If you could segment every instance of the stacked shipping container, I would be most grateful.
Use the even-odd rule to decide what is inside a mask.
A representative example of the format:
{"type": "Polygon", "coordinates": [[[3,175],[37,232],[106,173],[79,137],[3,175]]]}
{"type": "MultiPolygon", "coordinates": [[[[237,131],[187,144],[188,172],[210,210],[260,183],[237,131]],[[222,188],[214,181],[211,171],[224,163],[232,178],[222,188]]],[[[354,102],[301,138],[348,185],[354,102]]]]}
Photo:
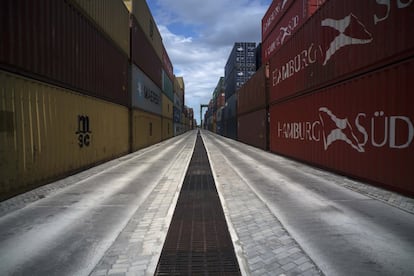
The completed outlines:
{"type": "MultiPolygon", "coordinates": [[[[153,19],[145,1],[133,1],[134,13],[139,17],[131,16],[122,1],[87,1],[81,0],[59,1],[46,0],[39,3],[17,0],[7,0],[0,3],[0,32],[2,39],[0,46],[0,172],[0,200],[82,169],[155,143],[173,136],[173,68],[153,19]]],[[[184,102],[184,89],[180,96],[184,102]]]]}
{"type": "MultiPolygon", "coordinates": [[[[1,2],[1,20],[0,29],[2,40],[0,47],[0,62],[3,69],[46,82],[51,83],[92,96],[127,106],[129,97],[128,88],[128,55],[121,51],[117,44],[99,31],[94,24],[78,11],[76,7],[67,2],[61,1],[46,0],[39,3],[31,1],[15,0],[17,1],[6,0],[1,2]]],[[[116,10],[120,12],[117,16],[129,16],[125,9],[116,10]]],[[[119,5],[123,5],[122,1],[117,1],[119,5]]]]}
{"type": "Polygon", "coordinates": [[[359,178],[385,186],[389,188],[410,194],[414,193],[412,165],[414,161],[414,138],[414,112],[412,108],[414,97],[412,90],[414,83],[411,74],[414,69],[414,58],[379,69],[319,90],[313,93],[293,98],[270,107],[271,143],[270,147],[272,151],[301,160],[348,175],[359,178]]]}
{"type": "MultiPolygon", "coordinates": [[[[413,175],[410,167],[414,160],[414,114],[411,106],[414,100],[410,90],[413,85],[410,75],[414,70],[414,41],[410,31],[414,18],[414,1],[362,1],[353,0],[301,1],[290,1],[274,0],[262,21],[262,58],[268,69],[261,68],[238,92],[238,140],[265,149],[268,142],[271,151],[408,194],[414,195],[413,175]]],[[[228,116],[223,108],[217,118],[228,116]]]]}
{"type": "Polygon", "coordinates": [[[374,1],[363,1],[354,0],[344,1],[332,0],[326,2],[319,12],[308,21],[304,25],[270,60],[271,82],[270,101],[274,102],[297,94],[304,93],[368,72],[377,68],[412,56],[414,52],[414,37],[410,34],[411,26],[410,22],[414,22],[414,15],[412,1],[405,4],[392,3],[387,4],[378,4],[374,1]]]}
{"type": "Polygon", "coordinates": [[[0,185],[0,199],[5,198],[76,171],[127,153],[129,149],[128,110],[129,100],[128,83],[129,27],[127,10],[121,1],[102,2],[84,9],[84,1],[58,1],[48,0],[40,2],[10,0],[2,1],[0,9],[0,31],[2,39],[0,46],[0,83],[1,87],[0,102],[0,185]],[[105,11],[112,9],[116,19],[107,18],[97,11],[101,9],[105,11]],[[114,30],[109,30],[107,26],[113,26],[114,30]]]}
{"type": "Polygon", "coordinates": [[[266,71],[264,67],[261,67],[256,73],[238,92],[238,137],[239,141],[252,145],[265,150],[268,150],[268,112],[266,78],[266,71]]]}
{"type": "Polygon", "coordinates": [[[276,53],[280,48],[300,27],[326,0],[303,0],[285,1],[279,0],[272,2],[271,6],[265,15],[262,21],[262,60],[263,64],[267,63],[272,55],[276,53]]]}
{"type": "Polygon", "coordinates": [[[153,17],[146,2],[141,0],[132,0],[131,31],[131,51],[132,73],[131,91],[133,102],[132,107],[135,113],[132,123],[133,150],[139,149],[166,139],[170,138],[175,135],[183,132],[181,131],[176,131],[173,120],[175,113],[177,121],[180,114],[178,107],[183,104],[184,93],[184,89],[181,89],[182,103],[176,103],[174,94],[175,88],[174,84],[175,78],[173,71],[173,67],[167,52],[162,42],[162,39],[153,17]],[[137,81],[144,78],[146,82],[137,81]],[[139,76],[134,75],[139,71],[139,76]],[[137,97],[138,101],[134,101],[137,97]]]}
{"type": "Polygon", "coordinates": [[[410,28],[414,20],[413,1],[400,2],[358,1],[327,0],[325,4],[270,57],[270,151],[290,157],[409,194],[414,194],[413,176],[409,166],[414,162],[413,147],[414,125],[414,114],[411,107],[413,98],[409,91],[413,84],[409,75],[413,71],[414,41],[410,28]]]}

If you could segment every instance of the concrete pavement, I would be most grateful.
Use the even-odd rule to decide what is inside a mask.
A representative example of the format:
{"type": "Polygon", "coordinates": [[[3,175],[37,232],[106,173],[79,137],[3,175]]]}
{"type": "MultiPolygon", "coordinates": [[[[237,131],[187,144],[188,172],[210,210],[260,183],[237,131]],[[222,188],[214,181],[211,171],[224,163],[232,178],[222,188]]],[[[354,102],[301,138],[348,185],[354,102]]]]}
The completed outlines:
{"type": "MultiPolygon", "coordinates": [[[[414,269],[409,261],[414,257],[414,200],[403,196],[298,163],[204,131],[203,137],[240,266],[244,275],[345,275],[350,274],[401,275],[414,269]]],[[[150,275],[154,273],[188,163],[191,157],[196,135],[194,131],[125,157],[107,163],[74,176],[0,203],[0,269],[3,274],[44,275],[45,270],[50,275],[85,275],[150,275]],[[127,183],[151,183],[145,190],[127,184],[116,191],[106,190],[120,181],[127,183]],[[43,260],[50,264],[55,257],[61,263],[44,270],[40,268],[43,260]],[[108,181],[108,188],[102,188],[102,181],[108,181]],[[76,247],[88,253],[77,254],[76,247]],[[62,268],[71,265],[79,266],[71,269],[62,268]]]]}

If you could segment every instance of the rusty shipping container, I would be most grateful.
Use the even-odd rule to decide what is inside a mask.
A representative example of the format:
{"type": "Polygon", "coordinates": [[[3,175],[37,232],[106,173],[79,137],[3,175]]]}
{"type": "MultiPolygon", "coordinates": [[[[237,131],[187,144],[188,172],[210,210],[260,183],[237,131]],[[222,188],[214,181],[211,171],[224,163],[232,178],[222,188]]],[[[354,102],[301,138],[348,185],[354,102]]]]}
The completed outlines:
{"type": "Polygon", "coordinates": [[[141,109],[148,112],[151,112],[158,115],[162,115],[163,107],[163,94],[158,86],[143,72],[136,66],[132,63],[132,78],[131,83],[132,107],[141,109]]]}
{"type": "Polygon", "coordinates": [[[278,51],[281,46],[294,34],[307,19],[309,17],[315,12],[318,7],[316,1],[304,0],[295,0],[290,6],[281,17],[279,21],[269,33],[266,38],[262,40],[262,63],[266,64],[271,56],[278,51]]]}
{"type": "Polygon", "coordinates": [[[129,18],[129,12],[122,0],[100,1],[102,0],[69,0],[75,5],[88,17],[93,21],[102,32],[109,36],[124,53],[129,57],[130,53],[130,41],[129,18]]]}
{"type": "Polygon", "coordinates": [[[273,0],[270,6],[266,12],[262,20],[262,41],[264,41],[268,36],[273,29],[293,2],[293,0],[273,0]]]}
{"type": "Polygon", "coordinates": [[[376,1],[343,0],[329,0],[294,34],[292,38],[281,47],[277,54],[270,58],[270,97],[271,103],[299,93],[304,93],[333,84],[351,77],[409,57],[414,55],[414,37],[411,30],[414,22],[414,1],[407,1],[403,3],[396,1],[380,4],[376,1]]]}
{"type": "Polygon", "coordinates": [[[128,57],[111,41],[98,30],[95,25],[79,12],[76,8],[65,1],[46,0],[41,2],[17,0],[0,1],[0,32],[2,40],[0,44],[0,67],[6,70],[25,75],[39,80],[44,81],[123,105],[128,105],[129,94],[128,89],[128,57]]]}
{"type": "Polygon", "coordinates": [[[129,153],[128,107],[123,106],[80,94],[69,90],[0,70],[0,176],[0,200],[28,190],[94,165],[129,153]]]}
{"type": "Polygon", "coordinates": [[[133,17],[141,28],[145,34],[145,36],[150,43],[152,47],[155,51],[159,59],[162,60],[163,58],[163,47],[162,38],[155,21],[149,8],[146,0],[132,0],[132,13],[133,17]]]}
{"type": "Polygon", "coordinates": [[[289,9],[290,7],[298,2],[307,7],[304,11],[308,15],[305,17],[308,17],[314,13],[326,0],[273,0],[271,4],[265,14],[262,20],[262,42],[266,39],[274,29],[279,22],[284,18],[285,14],[289,9]]]}
{"type": "Polygon", "coordinates": [[[265,79],[265,67],[262,66],[238,91],[238,106],[237,111],[239,115],[256,110],[266,108],[267,102],[266,77],[265,79]]]}
{"type": "Polygon", "coordinates": [[[216,107],[217,109],[223,107],[225,104],[225,95],[224,90],[223,92],[219,92],[221,93],[217,96],[216,103],[216,107]]]}
{"type": "Polygon", "coordinates": [[[147,74],[158,87],[162,88],[162,62],[142,29],[138,24],[136,19],[133,17],[131,17],[131,59],[141,70],[147,74]]]}
{"type": "Polygon", "coordinates": [[[136,109],[132,109],[132,150],[135,151],[155,144],[161,142],[162,138],[162,120],[161,116],[151,113],[136,109]]]}
{"type": "Polygon", "coordinates": [[[338,172],[372,182],[414,196],[414,176],[413,172],[414,156],[414,111],[413,107],[414,97],[412,90],[414,83],[412,75],[414,71],[414,58],[403,62],[320,90],[316,93],[301,96],[270,106],[270,151],[288,156],[338,172]]]}
{"type": "Polygon", "coordinates": [[[165,71],[170,79],[170,80],[174,80],[174,76],[173,67],[172,63],[166,50],[164,44],[163,46],[163,56],[162,60],[163,62],[163,67],[165,71]]]}
{"type": "Polygon", "coordinates": [[[238,129],[237,133],[239,141],[256,147],[267,151],[268,143],[268,132],[267,112],[265,108],[262,109],[241,115],[238,116],[238,129]]]}

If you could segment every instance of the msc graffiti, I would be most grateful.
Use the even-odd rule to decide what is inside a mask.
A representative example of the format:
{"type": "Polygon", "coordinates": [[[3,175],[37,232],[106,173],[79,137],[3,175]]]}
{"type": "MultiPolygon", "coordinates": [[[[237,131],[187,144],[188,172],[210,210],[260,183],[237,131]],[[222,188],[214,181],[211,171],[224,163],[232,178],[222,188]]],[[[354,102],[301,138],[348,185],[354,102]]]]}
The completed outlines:
{"type": "Polygon", "coordinates": [[[89,146],[91,142],[91,137],[92,131],[91,133],[90,126],[89,117],[84,115],[78,115],[78,119],[77,122],[78,128],[76,132],[75,133],[77,136],[78,144],[80,148],[89,146]]]}

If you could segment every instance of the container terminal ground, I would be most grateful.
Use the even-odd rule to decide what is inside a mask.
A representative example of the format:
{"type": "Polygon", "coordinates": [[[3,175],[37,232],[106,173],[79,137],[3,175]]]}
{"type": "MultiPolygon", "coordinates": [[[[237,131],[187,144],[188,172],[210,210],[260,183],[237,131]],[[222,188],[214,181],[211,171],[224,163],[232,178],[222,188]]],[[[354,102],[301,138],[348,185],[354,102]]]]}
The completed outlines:
{"type": "MultiPolygon", "coordinates": [[[[202,165],[209,163],[228,229],[220,234],[231,238],[240,273],[244,275],[408,275],[414,271],[414,200],[400,195],[299,163],[202,130],[200,135],[208,157],[202,165]]],[[[196,145],[197,131],[192,131],[67,178],[50,184],[0,203],[0,275],[153,275],[156,271],[174,213],[187,175],[196,173],[190,162],[196,145]]],[[[203,275],[227,275],[222,272],[210,272],[203,275]]]]}

